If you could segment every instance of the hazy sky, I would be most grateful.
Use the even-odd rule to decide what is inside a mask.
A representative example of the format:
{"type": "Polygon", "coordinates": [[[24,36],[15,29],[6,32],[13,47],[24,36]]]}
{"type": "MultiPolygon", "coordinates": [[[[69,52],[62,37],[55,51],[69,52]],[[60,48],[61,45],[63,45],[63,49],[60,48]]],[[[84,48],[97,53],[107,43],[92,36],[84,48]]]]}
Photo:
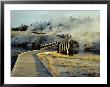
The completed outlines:
{"type": "Polygon", "coordinates": [[[100,13],[100,11],[31,11],[27,10],[29,11],[24,10],[26,11],[20,10],[12,10],[11,13],[11,26],[13,27],[17,27],[21,25],[22,24],[30,25],[31,24],[37,21],[44,20],[44,21],[47,20],[59,20],[57,19],[61,20],[62,17],[63,20],[61,21],[64,21],[64,18],[67,17],[71,16],[74,17],[79,17],[77,18],[81,17],[79,18],[85,17],[89,17],[87,16],[92,17],[99,17],[100,13]]]}

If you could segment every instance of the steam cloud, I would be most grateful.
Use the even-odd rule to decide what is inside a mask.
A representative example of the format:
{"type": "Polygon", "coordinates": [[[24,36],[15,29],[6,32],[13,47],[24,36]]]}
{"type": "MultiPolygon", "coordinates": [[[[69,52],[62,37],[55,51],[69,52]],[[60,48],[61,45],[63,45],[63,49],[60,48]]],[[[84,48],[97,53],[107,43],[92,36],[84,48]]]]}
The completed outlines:
{"type": "Polygon", "coordinates": [[[42,32],[46,32],[49,36],[50,35],[57,34],[55,35],[62,34],[70,34],[72,37],[74,39],[87,42],[87,41],[91,42],[92,41],[99,41],[100,39],[100,18],[98,17],[89,17],[89,16],[81,18],[82,17],[78,18],[75,18],[71,16],[69,17],[63,17],[55,20],[41,21],[40,22],[38,21],[34,23],[30,26],[29,25],[28,31],[32,31],[34,30],[39,32],[39,31],[41,32],[40,28],[42,25],[42,32]]]}

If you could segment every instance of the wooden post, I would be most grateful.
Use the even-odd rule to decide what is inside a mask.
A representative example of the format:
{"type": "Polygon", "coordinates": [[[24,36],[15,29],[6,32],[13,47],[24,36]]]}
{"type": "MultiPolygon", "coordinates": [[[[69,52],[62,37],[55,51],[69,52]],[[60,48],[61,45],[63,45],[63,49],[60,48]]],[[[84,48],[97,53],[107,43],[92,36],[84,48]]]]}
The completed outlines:
{"type": "Polygon", "coordinates": [[[61,50],[61,44],[59,44],[59,54],[61,50]]]}
{"type": "Polygon", "coordinates": [[[67,56],[69,52],[68,49],[67,47],[67,49],[67,56]]]}
{"type": "Polygon", "coordinates": [[[68,50],[68,42],[66,42],[67,48],[68,50]]]}
{"type": "Polygon", "coordinates": [[[65,50],[65,42],[64,44],[64,52],[65,50]]]}
{"type": "Polygon", "coordinates": [[[63,49],[65,52],[65,43],[63,43],[63,49]]]}
{"type": "Polygon", "coordinates": [[[68,40],[68,50],[70,47],[70,42],[68,40]]]}
{"type": "Polygon", "coordinates": [[[65,41],[65,46],[67,50],[67,45],[65,41]]]}
{"type": "Polygon", "coordinates": [[[62,49],[63,51],[63,44],[61,44],[62,49]]]}

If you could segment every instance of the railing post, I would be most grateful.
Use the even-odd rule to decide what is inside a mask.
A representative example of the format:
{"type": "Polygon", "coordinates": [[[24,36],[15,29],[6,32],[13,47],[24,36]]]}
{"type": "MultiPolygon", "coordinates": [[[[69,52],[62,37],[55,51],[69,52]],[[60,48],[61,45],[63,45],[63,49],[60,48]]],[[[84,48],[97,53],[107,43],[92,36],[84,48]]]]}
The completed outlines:
{"type": "Polygon", "coordinates": [[[68,47],[67,49],[67,56],[69,54],[68,47]]]}
{"type": "Polygon", "coordinates": [[[64,52],[65,50],[65,42],[64,44],[64,52]]]}
{"type": "Polygon", "coordinates": [[[59,54],[61,50],[61,44],[59,44],[58,48],[59,46],[59,54]]]}
{"type": "Polygon", "coordinates": [[[61,52],[63,50],[63,46],[61,42],[61,52]]]}

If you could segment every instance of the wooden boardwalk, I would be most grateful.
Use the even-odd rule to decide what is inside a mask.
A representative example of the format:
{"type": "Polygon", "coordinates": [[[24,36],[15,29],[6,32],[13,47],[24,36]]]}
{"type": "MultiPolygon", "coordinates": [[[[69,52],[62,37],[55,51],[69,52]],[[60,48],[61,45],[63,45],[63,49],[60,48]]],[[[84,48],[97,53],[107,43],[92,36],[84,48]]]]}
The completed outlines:
{"type": "Polygon", "coordinates": [[[37,56],[36,54],[35,56],[36,52],[34,51],[30,52],[26,52],[19,55],[14,67],[11,73],[11,76],[14,77],[52,77],[52,75],[48,70],[39,59],[37,56]]]}

